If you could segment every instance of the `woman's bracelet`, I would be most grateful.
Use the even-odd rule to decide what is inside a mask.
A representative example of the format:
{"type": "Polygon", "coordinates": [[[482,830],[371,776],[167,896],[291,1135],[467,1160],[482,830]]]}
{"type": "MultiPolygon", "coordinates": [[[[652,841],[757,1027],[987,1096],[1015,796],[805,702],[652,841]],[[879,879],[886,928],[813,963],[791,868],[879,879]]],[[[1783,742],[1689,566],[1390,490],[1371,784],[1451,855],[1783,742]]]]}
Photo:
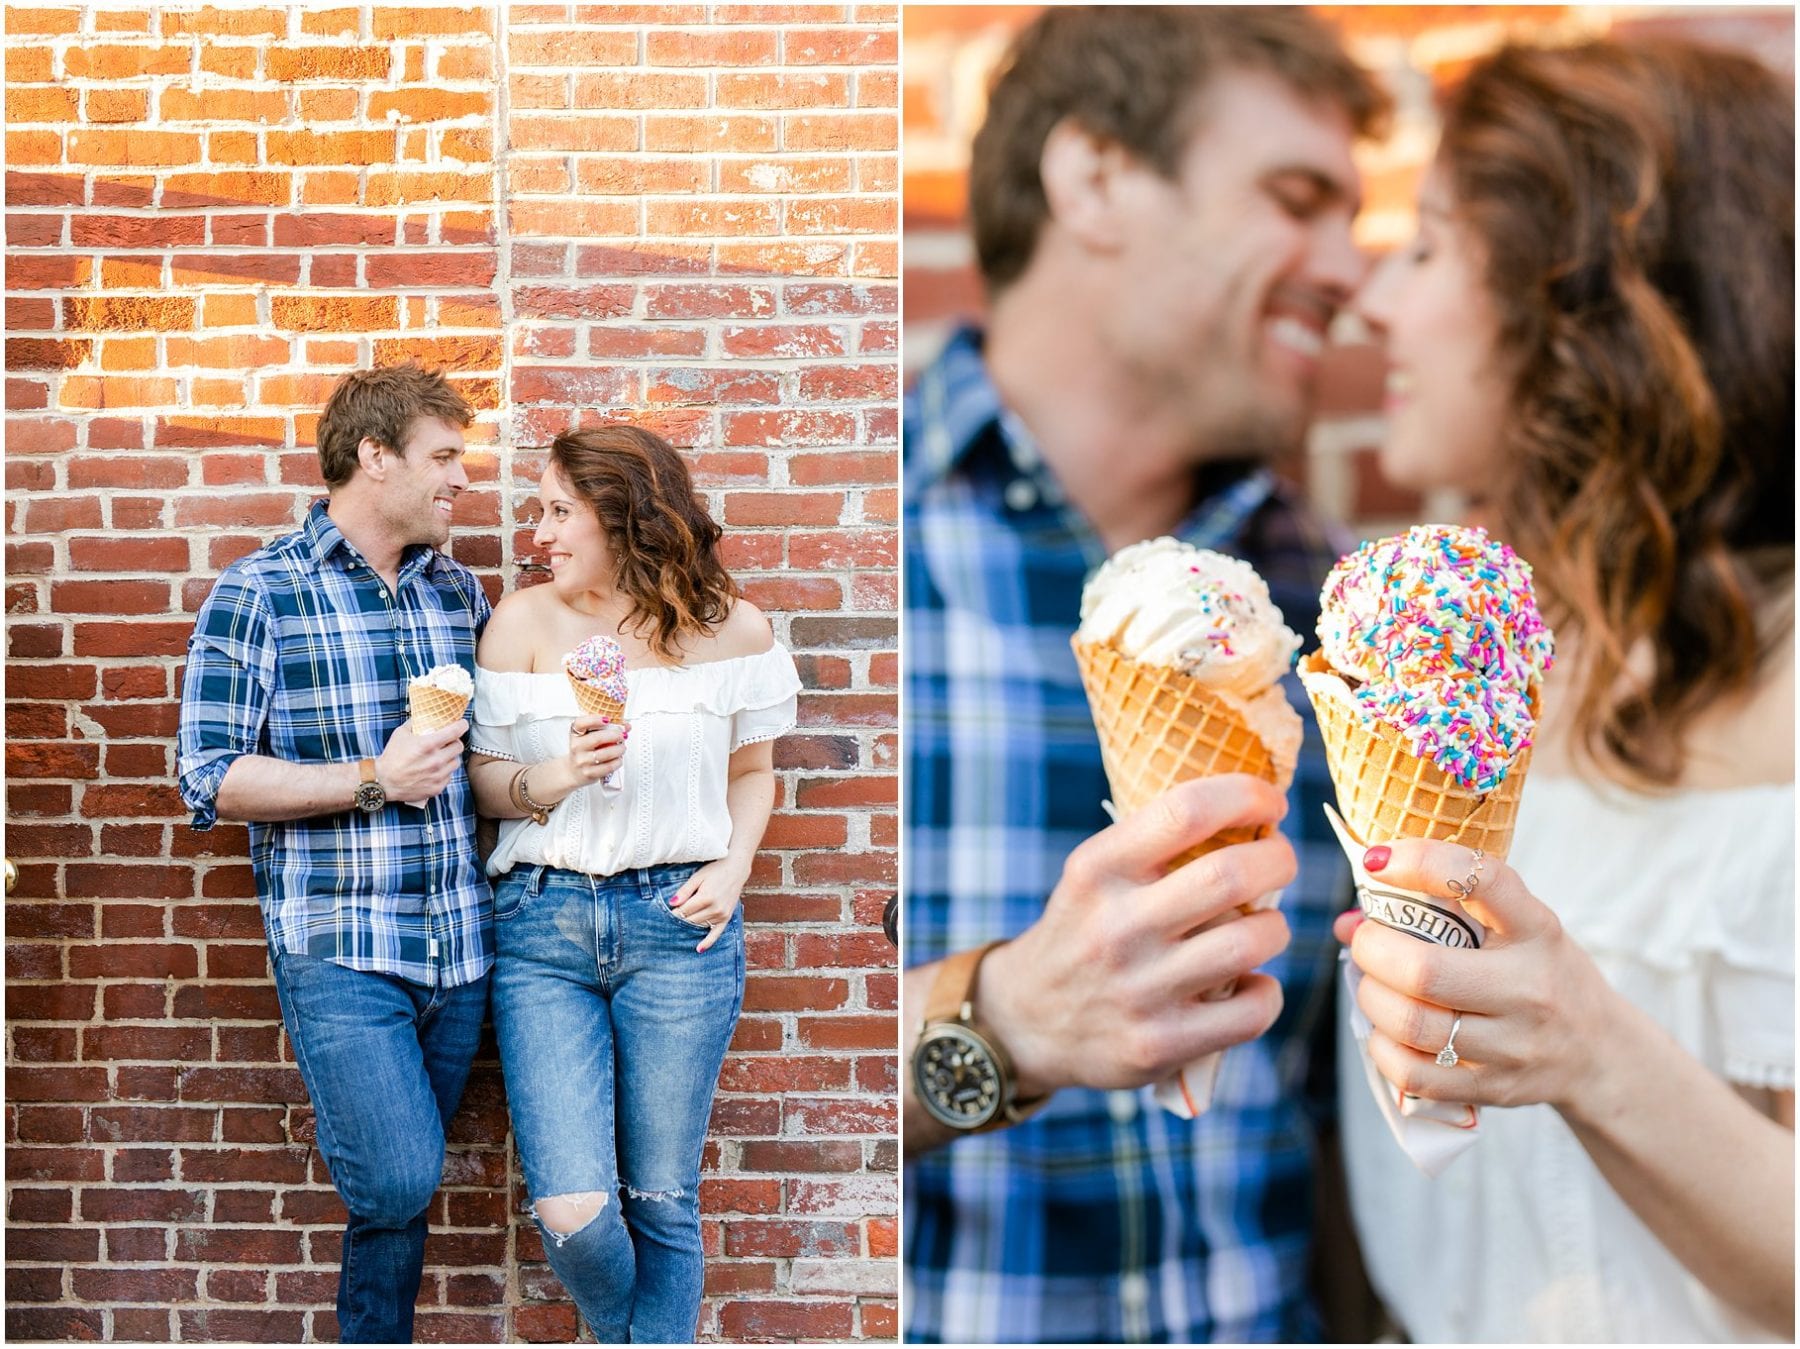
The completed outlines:
{"type": "Polygon", "coordinates": [[[512,804],[537,825],[542,826],[547,824],[550,808],[538,802],[531,797],[527,789],[525,781],[530,765],[520,767],[511,780],[509,787],[509,797],[512,804]]]}

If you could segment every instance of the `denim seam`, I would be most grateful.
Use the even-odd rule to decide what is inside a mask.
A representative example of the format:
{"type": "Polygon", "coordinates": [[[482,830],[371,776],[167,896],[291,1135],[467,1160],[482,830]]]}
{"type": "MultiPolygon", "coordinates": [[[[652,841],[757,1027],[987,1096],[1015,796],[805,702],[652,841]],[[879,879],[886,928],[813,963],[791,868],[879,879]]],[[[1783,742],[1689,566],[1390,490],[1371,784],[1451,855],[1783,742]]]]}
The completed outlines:
{"type": "MultiPolygon", "coordinates": [[[[315,1115],[315,1136],[321,1157],[326,1163],[328,1174],[350,1212],[356,1212],[356,1205],[349,1191],[349,1186],[332,1173],[329,1154],[335,1150],[335,1131],[330,1125],[322,1102],[308,1087],[308,1095],[315,1115]]],[[[303,1080],[312,1077],[308,1056],[301,1037],[290,1028],[289,1038],[293,1046],[297,1064],[302,1070],[303,1080]]],[[[303,1019],[296,1007],[295,1022],[303,1019]]]]}

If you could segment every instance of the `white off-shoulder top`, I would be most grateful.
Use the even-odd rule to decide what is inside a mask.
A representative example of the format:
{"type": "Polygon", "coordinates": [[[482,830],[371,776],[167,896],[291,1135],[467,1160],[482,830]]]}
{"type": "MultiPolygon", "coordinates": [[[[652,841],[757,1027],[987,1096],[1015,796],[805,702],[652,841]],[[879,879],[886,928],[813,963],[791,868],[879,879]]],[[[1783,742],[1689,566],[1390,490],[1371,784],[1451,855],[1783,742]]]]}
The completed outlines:
{"type": "MultiPolygon", "coordinates": [[[[1676,1260],[1612,1189],[1560,1116],[1549,1106],[1482,1109],[1479,1140],[1434,1180],[1421,1174],[1395,1144],[1359,1072],[1339,1074],[1345,1146],[1357,1230],[1374,1285],[1414,1342],[1744,1342],[1772,1338],[1716,1299],[1676,1260]]],[[[1754,1088],[1792,1089],[1795,1081],[1795,803],[1792,783],[1647,796],[1572,778],[1528,779],[1509,861],[1620,992],[1722,1079],[1754,1088]]],[[[1341,1063],[1356,1061],[1340,1040],[1341,1063]]]]}
{"type": "MultiPolygon", "coordinates": [[[[543,864],[601,875],[666,863],[711,861],[726,855],[732,828],[726,800],[728,756],[743,745],[776,738],[794,727],[800,681],[791,655],[778,643],[763,653],[687,666],[628,669],[625,716],[631,731],[614,787],[596,783],[579,789],[557,804],[542,827],[527,819],[503,821],[487,871],[496,876],[519,864],[543,864]]],[[[568,751],[571,722],[579,714],[572,689],[564,673],[495,672],[477,666],[469,745],[476,752],[529,765],[563,757],[568,751]]]]}

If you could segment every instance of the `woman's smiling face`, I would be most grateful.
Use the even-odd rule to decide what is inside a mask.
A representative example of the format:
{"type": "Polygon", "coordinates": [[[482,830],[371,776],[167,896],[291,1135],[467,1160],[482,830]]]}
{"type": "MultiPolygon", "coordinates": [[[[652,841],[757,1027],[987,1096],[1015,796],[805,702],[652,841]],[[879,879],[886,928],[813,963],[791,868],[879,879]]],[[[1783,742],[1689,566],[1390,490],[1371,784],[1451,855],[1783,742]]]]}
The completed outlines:
{"type": "Polygon", "coordinates": [[[1443,175],[1433,170],[1420,191],[1418,232],[1413,242],[1386,258],[1354,301],[1354,309],[1384,339],[1389,366],[1384,406],[1389,425],[1380,457],[1382,472],[1394,483],[1414,489],[1455,488],[1483,498],[1495,485],[1508,409],[1508,384],[1499,365],[1499,316],[1484,281],[1478,247],[1469,229],[1456,221],[1443,175]]]}
{"type": "Polygon", "coordinates": [[[611,587],[617,568],[612,546],[592,506],[576,494],[553,466],[547,467],[539,486],[540,522],[533,536],[534,545],[545,553],[555,587],[565,596],[611,587]]]}

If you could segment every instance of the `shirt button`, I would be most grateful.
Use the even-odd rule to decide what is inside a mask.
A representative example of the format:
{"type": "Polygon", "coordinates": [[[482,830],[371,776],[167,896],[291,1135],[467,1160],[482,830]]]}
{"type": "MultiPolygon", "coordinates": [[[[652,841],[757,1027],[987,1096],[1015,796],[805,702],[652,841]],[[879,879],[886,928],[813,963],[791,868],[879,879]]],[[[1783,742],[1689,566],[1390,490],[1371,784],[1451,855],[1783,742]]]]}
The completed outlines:
{"type": "Polygon", "coordinates": [[[1004,499],[1010,509],[1020,512],[1029,510],[1037,504],[1039,496],[1036,486],[1029,480],[1022,478],[1010,482],[1004,491],[1004,499]]]}
{"type": "Polygon", "coordinates": [[[1139,1112],[1139,1105],[1136,1093],[1122,1090],[1108,1092],[1108,1111],[1114,1121],[1121,1124],[1127,1123],[1135,1119],[1139,1112]]]}
{"type": "Polygon", "coordinates": [[[1125,1307],[1135,1310],[1140,1310],[1147,1305],[1149,1298],[1148,1278],[1142,1272],[1128,1271],[1121,1276],[1119,1292],[1120,1298],[1125,1307]]]}

